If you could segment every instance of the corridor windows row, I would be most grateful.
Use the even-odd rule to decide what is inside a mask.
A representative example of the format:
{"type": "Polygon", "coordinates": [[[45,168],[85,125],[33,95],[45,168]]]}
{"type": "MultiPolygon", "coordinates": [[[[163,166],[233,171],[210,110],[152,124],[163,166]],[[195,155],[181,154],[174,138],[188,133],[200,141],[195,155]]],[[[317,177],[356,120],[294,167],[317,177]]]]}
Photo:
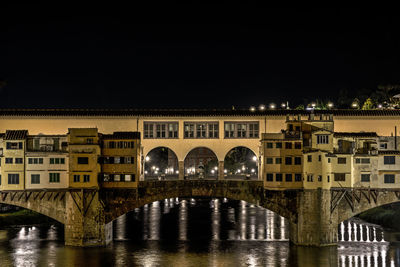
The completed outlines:
{"type": "Polygon", "coordinates": [[[290,182],[294,181],[297,182],[301,182],[302,180],[302,175],[301,173],[297,173],[293,174],[289,173],[284,174],[280,173],[267,173],[266,176],[266,181],[271,182],[273,182],[274,180],[274,175],[275,177],[275,181],[277,182],[283,182],[283,179],[285,179],[285,182],[290,182]]]}
{"type": "MultiPolygon", "coordinates": [[[[302,159],[301,161],[301,157],[284,157],[285,163],[285,165],[301,165],[302,159]]],[[[282,164],[282,158],[280,157],[274,157],[276,158],[271,157],[267,157],[266,160],[266,164],[274,164],[275,161],[275,164],[282,164]]]]}
{"type": "Polygon", "coordinates": [[[284,144],[285,149],[301,149],[302,147],[301,142],[268,142],[266,143],[266,147],[267,149],[271,149],[275,148],[278,149],[282,149],[284,144]],[[275,147],[274,145],[275,143],[275,147]]]}
{"type": "MultiPolygon", "coordinates": [[[[49,183],[60,183],[60,173],[49,173],[49,183]]],[[[31,184],[40,184],[40,174],[31,174],[31,184]]]]}
{"type": "Polygon", "coordinates": [[[178,138],[178,122],[144,122],[144,138],[178,138]]]}
{"type": "MultiPolygon", "coordinates": [[[[179,138],[178,134],[179,122],[144,122],[143,127],[143,135],[145,139],[158,138],[179,138]]],[[[219,122],[184,122],[183,138],[219,138],[219,122]]],[[[224,138],[259,138],[259,122],[224,122],[224,138]]]]}
{"type": "Polygon", "coordinates": [[[101,159],[101,163],[106,164],[134,164],[134,157],[102,157],[101,159]]]}
{"type": "Polygon", "coordinates": [[[218,122],[185,122],[184,125],[184,138],[219,138],[219,126],[218,122]]]}
{"type": "Polygon", "coordinates": [[[259,136],[259,123],[257,122],[225,122],[224,127],[224,133],[225,131],[224,137],[227,138],[258,138],[259,136]]]}
{"type": "MultiPolygon", "coordinates": [[[[81,175],[73,175],[73,182],[76,183],[81,182],[81,175]]],[[[83,182],[85,183],[90,182],[90,175],[82,175],[83,177],[83,182]]]]}
{"type": "Polygon", "coordinates": [[[6,145],[6,149],[11,150],[23,149],[23,142],[7,142],[6,145]]]}

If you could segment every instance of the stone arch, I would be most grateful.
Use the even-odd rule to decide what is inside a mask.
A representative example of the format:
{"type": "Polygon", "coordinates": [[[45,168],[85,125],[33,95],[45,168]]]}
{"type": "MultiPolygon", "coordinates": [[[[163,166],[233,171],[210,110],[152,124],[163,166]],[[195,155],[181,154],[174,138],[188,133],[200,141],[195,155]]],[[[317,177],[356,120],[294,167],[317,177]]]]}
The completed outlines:
{"type": "Polygon", "coordinates": [[[179,162],[177,154],[170,148],[166,146],[156,146],[147,152],[143,159],[143,168],[144,178],[149,175],[149,173],[153,172],[151,176],[160,177],[174,178],[178,179],[179,162]],[[151,165],[152,156],[151,153],[156,151],[158,149],[167,149],[167,160],[166,165],[168,166],[159,166],[151,165]],[[153,166],[155,168],[162,168],[157,170],[152,170],[153,166]]]}
{"type": "Polygon", "coordinates": [[[235,146],[230,149],[225,155],[224,160],[224,176],[228,178],[253,178],[257,179],[259,171],[259,164],[260,160],[257,155],[253,150],[246,146],[235,146]],[[243,158],[237,159],[238,156],[243,158]],[[239,159],[243,162],[238,162],[239,159]]]}
{"type": "MultiPolygon", "coordinates": [[[[399,191],[380,190],[368,190],[366,189],[360,192],[359,197],[352,197],[353,203],[353,207],[349,204],[352,203],[343,199],[338,203],[337,208],[337,214],[338,218],[337,223],[338,224],[368,210],[393,203],[400,202],[400,196],[399,191]]],[[[346,194],[350,194],[347,191],[346,194]]],[[[357,194],[357,191],[354,193],[357,194]]]]}
{"type": "Polygon", "coordinates": [[[218,179],[218,157],[216,153],[211,149],[207,147],[203,146],[199,146],[193,148],[186,153],[184,160],[184,173],[185,177],[190,178],[211,178],[218,179]]]}
{"type": "Polygon", "coordinates": [[[65,198],[62,198],[58,195],[56,199],[53,194],[50,201],[48,200],[50,193],[38,192],[34,192],[28,197],[27,193],[22,191],[20,192],[1,192],[0,197],[0,204],[6,204],[16,206],[30,210],[34,211],[42,215],[53,219],[65,225],[66,214],[65,203],[65,198]]]}
{"type": "Polygon", "coordinates": [[[203,197],[226,198],[234,200],[242,200],[252,204],[257,205],[270,210],[287,219],[291,222],[297,222],[296,199],[296,192],[275,191],[265,192],[261,181],[228,181],[198,180],[187,180],[185,181],[164,181],[162,187],[158,181],[150,181],[142,182],[137,195],[132,192],[121,190],[115,191],[103,192],[103,198],[106,209],[105,211],[106,223],[112,221],[120,216],[152,202],[159,201],[170,198],[190,198],[203,197]],[[110,198],[106,196],[109,194],[110,198]]]}

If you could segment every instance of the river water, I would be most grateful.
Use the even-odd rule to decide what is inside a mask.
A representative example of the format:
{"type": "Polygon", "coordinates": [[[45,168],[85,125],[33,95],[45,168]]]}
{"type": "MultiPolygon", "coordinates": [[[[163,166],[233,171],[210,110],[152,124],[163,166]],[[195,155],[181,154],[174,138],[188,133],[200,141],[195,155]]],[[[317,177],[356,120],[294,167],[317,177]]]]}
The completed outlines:
{"type": "Polygon", "coordinates": [[[229,201],[225,199],[168,199],[147,205],[118,218],[114,223],[113,235],[115,240],[109,246],[102,248],[81,248],[65,247],[63,239],[63,226],[59,224],[45,225],[10,226],[0,230],[0,266],[146,266],[226,266],[230,267],[241,266],[362,266],[400,266],[400,234],[384,230],[380,226],[366,223],[355,219],[342,223],[338,228],[339,245],[335,247],[316,248],[298,247],[290,245],[288,241],[289,233],[287,220],[270,211],[242,201],[229,201]]]}

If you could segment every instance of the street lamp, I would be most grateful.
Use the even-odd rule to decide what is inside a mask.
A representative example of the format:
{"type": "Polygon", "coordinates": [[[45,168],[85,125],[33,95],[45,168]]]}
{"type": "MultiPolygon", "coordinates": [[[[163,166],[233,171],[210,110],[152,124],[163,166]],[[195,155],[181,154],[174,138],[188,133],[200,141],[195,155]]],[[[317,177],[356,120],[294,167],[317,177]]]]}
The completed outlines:
{"type": "Polygon", "coordinates": [[[145,159],[146,162],[150,161],[150,157],[148,156],[146,156],[145,159]]]}
{"type": "Polygon", "coordinates": [[[276,107],[275,103],[270,103],[269,106],[270,109],[275,109],[276,107]]]}
{"type": "Polygon", "coordinates": [[[334,104],[332,102],[328,102],[327,106],[328,106],[329,109],[333,108],[334,104]]]}
{"type": "Polygon", "coordinates": [[[353,107],[351,108],[358,108],[358,106],[359,106],[357,102],[353,102],[351,106],[353,107]]]}
{"type": "Polygon", "coordinates": [[[286,104],[285,103],[281,103],[281,108],[285,109],[286,108],[286,104]]]}
{"type": "Polygon", "coordinates": [[[252,107],[251,105],[250,110],[252,112],[256,111],[256,109],[253,105],[252,107]]]}
{"type": "Polygon", "coordinates": [[[266,107],[265,106],[265,105],[261,104],[259,107],[259,110],[263,111],[263,109],[264,111],[266,107]]]}
{"type": "Polygon", "coordinates": [[[253,156],[252,159],[253,161],[257,161],[257,157],[255,156],[253,156]]]}

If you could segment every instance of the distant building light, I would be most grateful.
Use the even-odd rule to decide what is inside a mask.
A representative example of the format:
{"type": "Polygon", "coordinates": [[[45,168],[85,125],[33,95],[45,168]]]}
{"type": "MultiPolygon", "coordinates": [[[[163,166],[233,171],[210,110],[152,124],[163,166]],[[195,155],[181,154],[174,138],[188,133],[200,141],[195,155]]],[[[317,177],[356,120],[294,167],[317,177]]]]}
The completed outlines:
{"type": "Polygon", "coordinates": [[[250,110],[252,112],[256,111],[256,109],[253,105],[252,107],[251,105],[250,110]]]}
{"type": "Polygon", "coordinates": [[[260,105],[259,107],[259,111],[260,110],[262,111],[266,109],[265,105],[260,105]]]}
{"type": "Polygon", "coordinates": [[[224,171],[225,175],[227,172],[226,168],[224,171]]]}
{"type": "Polygon", "coordinates": [[[327,106],[329,107],[327,108],[333,108],[334,104],[332,102],[328,102],[327,106]]]}
{"type": "Polygon", "coordinates": [[[382,104],[378,104],[378,108],[382,108],[383,107],[382,104]]]}
{"type": "Polygon", "coordinates": [[[353,102],[352,105],[353,108],[357,108],[358,107],[358,103],[357,102],[353,102]]]}
{"type": "Polygon", "coordinates": [[[269,108],[271,109],[275,109],[276,107],[275,103],[271,103],[270,105],[269,103],[269,108]]]}
{"type": "Polygon", "coordinates": [[[315,108],[316,107],[316,103],[314,102],[312,102],[311,105],[312,108],[315,108]]]}
{"type": "Polygon", "coordinates": [[[286,108],[286,104],[285,103],[281,103],[281,106],[284,110],[286,108]]]}

